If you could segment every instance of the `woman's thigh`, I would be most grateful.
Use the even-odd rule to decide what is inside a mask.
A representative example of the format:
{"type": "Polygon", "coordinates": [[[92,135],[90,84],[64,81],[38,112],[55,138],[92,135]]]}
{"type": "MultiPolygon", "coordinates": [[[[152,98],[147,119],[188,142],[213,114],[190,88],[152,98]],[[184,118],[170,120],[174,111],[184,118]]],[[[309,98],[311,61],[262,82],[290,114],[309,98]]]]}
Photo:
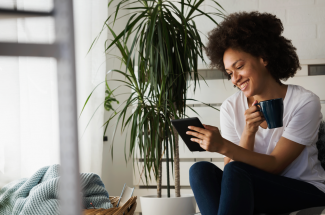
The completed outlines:
{"type": "Polygon", "coordinates": [[[284,213],[296,211],[302,209],[311,207],[324,206],[325,204],[325,193],[324,193],[314,186],[306,182],[282,176],[269,173],[244,163],[240,162],[232,162],[231,168],[235,168],[240,169],[245,172],[249,175],[251,179],[254,199],[254,209],[255,213],[284,213]]]}

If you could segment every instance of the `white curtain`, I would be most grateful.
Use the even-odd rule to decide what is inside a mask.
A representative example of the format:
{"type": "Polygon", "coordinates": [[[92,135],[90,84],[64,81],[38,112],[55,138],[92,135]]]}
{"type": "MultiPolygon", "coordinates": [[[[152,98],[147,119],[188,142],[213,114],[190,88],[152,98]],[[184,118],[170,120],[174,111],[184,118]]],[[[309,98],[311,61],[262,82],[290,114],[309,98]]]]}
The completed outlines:
{"type": "MultiPolygon", "coordinates": [[[[56,60],[51,58],[21,57],[0,57],[0,150],[0,188],[5,184],[13,180],[29,176],[42,167],[60,162],[59,155],[58,101],[57,97],[56,60]]],[[[74,0],[75,39],[76,53],[78,116],[88,96],[96,85],[104,80],[106,65],[105,61],[104,44],[106,37],[105,31],[88,55],[87,53],[93,40],[101,30],[103,23],[107,17],[107,0],[88,1],[84,0],[74,0]]],[[[101,175],[102,153],[103,138],[102,140],[104,117],[104,110],[103,106],[105,85],[101,84],[93,94],[79,120],[79,140],[80,172],[93,172],[101,175]],[[96,113],[86,129],[88,122],[97,108],[96,113]]],[[[24,19],[0,19],[0,41],[46,43],[51,43],[55,41],[54,22],[52,18],[28,18],[24,19]]],[[[17,0],[16,8],[22,9],[51,10],[53,1],[17,0]]],[[[13,8],[14,1],[7,0],[0,2],[0,7],[13,8]]]]}
{"type": "Polygon", "coordinates": [[[102,33],[97,42],[93,47],[87,56],[87,54],[92,42],[102,29],[104,23],[108,16],[108,0],[98,0],[94,1],[84,0],[74,0],[74,6],[76,49],[77,81],[78,99],[78,107],[80,112],[87,98],[93,89],[99,84],[100,84],[94,92],[79,120],[79,130],[80,142],[79,146],[80,152],[80,164],[81,172],[93,172],[101,176],[102,166],[103,135],[104,113],[104,108],[103,103],[105,95],[105,84],[101,82],[105,81],[106,65],[106,60],[104,46],[105,41],[107,38],[107,33],[106,28],[102,33]],[[86,127],[95,110],[98,109],[87,128],[86,127]]]}

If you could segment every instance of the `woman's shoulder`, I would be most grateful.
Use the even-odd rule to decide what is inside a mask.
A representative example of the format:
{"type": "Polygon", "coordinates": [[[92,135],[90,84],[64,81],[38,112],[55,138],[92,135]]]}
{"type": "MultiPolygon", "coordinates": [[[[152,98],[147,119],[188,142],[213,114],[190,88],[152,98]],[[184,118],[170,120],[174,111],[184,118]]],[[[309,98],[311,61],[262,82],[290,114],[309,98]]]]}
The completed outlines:
{"type": "Polygon", "coordinates": [[[286,102],[285,100],[286,109],[291,113],[297,113],[302,111],[304,112],[308,112],[312,110],[310,109],[315,109],[315,111],[318,111],[318,109],[321,109],[321,104],[320,99],[316,94],[309,90],[304,88],[304,87],[297,85],[291,85],[292,89],[290,98],[286,102]]]}
{"type": "Polygon", "coordinates": [[[222,103],[221,108],[227,109],[231,108],[232,110],[233,108],[238,106],[238,104],[242,98],[241,97],[243,96],[241,91],[239,91],[235,93],[229,97],[223,102],[222,103]]]}
{"type": "Polygon", "coordinates": [[[316,94],[309,90],[299,85],[289,85],[292,89],[291,100],[296,100],[297,102],[301,104],[306,103],[313,101],[316,102],[320,102],[320,99],[316,94]]]}

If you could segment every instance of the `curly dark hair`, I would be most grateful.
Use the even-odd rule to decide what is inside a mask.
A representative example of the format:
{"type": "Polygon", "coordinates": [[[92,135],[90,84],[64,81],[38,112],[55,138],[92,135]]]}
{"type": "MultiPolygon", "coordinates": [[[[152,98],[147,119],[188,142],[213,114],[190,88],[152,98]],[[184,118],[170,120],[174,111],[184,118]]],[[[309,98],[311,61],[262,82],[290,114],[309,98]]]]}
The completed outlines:
{"type": "Polygon", "coordinates": [[[223,71],[230,81],[230,77],[225,70],[223,60],[224,52],[229,48],[246,52],[256,57],[261,57],[268,62],[266,68],[279,84],[282,84],[280,80],[286,81],[289,78],[294,76],[298,68],[301,69],[298,57],[296,53],[296,48],[292,45],[291,41],[281,36],[283,29],[282,21],[274,15],[267,13],[260,13],[255,11],[253,12],[241,12],[229,14],[218,26],[208,33],[208,42],[205,48],[206,53],[211,62],[210,67],[223,71]]]}

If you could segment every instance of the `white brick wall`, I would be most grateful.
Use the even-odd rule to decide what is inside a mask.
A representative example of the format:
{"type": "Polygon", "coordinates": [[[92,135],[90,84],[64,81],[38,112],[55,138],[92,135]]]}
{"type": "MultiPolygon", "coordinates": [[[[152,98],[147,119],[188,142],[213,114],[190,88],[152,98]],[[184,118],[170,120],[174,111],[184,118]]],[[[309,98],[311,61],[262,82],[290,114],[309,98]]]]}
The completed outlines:
{"type": "MultiPolygon", "coordinates": [[[[272,13],[278,17],[282,22],[284,26],[284,31],[283,35],[288,39],[292,40],[293,45],[297,48],[297,52],[300,59],[304,59],[325,58],[325,0],[220,0],[219,2],[229,14],[230,13],[242,11],[255,11],[272,13]]],[[[202,17],[196,20],[200,30],[205,34],[206,34],[216,26],[213,22],[202,17]]],[[[216,11],[207,5],[213,5],[212,0],[205,0],[205,12],[211,12],[216,11]]],[[[200,63],[200,68],[207,68],[201,63],[200,63]]],[[[207,39],[202,38],[202,39],[206,45],[207,39]]],[[[221,21],[221,19],[217,17],[216,21],[221,21]]],[[[208,63],[209,61],[205,55],[205,59],[208,63]]]]}
{"type": "Polygon", "coordinates": [[[322,39],[325,40],[325,24],[320,24],[318,25],[317,26],[317,37],[318,39],[322,39]]]}
{"type": "Polygon", "coordinates": [[[287,38],[289,38],[295,41],[296,40],[304,40],[308,39],[308,40],[317,38],[317,30],[316,32],[317,27],[316,24],[296,24],[292,25],[289,25],[285,27],[285,31],[283,32],[283,36],[287,38]]]}
{"type": "Polygon", "coordinates": [[[317,5],[321,5],[325,6],[325,0],[316,0],[316,5],[319,6],[317,5]]]}
{"type": "Polygon", "coordinates": [[[325,12],[324,14],[325,7],[323,6],[309,5],[307,6],[303,6],[295,8],[287,8],[287,15],[288,21],[287,19],[288,24],[307,24],[324,23],[325,21],[325,12]]]}
{"type": "Polygon", "coordinates": [[[268,8],[272,7],[289,8],[297,7],[301,6],[314,5],[314,0],[260,0],[259,3],[259,7],[261,8],[265,7],[268,8]]]}

